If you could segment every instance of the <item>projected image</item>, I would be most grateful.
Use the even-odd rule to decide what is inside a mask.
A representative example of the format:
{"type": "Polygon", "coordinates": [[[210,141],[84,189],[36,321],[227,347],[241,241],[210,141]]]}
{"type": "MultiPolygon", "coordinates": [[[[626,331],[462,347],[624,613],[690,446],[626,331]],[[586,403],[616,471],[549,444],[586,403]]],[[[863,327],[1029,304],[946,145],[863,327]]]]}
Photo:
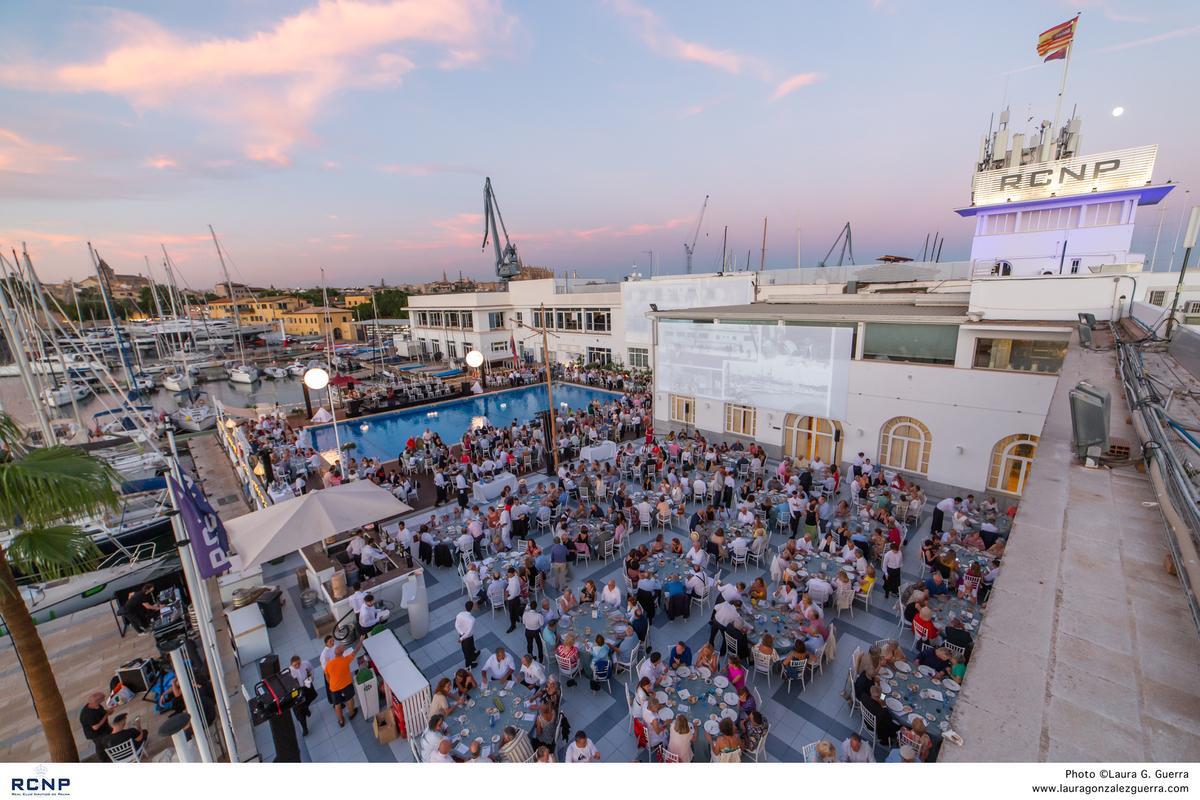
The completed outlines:
{"type": "Polygon", "coordinates": [[[660,390],[730,403],[839,419],[844,418],[848,387],[848,373],[852,336],[848,328],[663,322],[659,327],[659,342],[656,360],[660,390]]]}

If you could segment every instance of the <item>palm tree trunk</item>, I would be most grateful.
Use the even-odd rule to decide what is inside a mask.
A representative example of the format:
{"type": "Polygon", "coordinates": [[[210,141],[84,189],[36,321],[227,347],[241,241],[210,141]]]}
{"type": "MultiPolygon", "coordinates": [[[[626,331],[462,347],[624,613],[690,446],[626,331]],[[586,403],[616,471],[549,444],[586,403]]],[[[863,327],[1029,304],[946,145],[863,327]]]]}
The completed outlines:
{"type": "Polygon", "coordinates": [[[2,548],[0,548],[0,612],[24,669],[26,680],[33,698],[52,761],[58,762],[78,762],[79,756],[69,718],[48,657],[33,620],[21,596],[14,576],[2,548]]]}

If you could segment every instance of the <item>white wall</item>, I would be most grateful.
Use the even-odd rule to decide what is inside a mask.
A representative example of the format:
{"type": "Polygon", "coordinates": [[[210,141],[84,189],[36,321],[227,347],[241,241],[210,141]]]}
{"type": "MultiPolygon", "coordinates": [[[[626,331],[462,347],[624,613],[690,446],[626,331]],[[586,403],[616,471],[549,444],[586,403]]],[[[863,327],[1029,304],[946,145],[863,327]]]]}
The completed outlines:
{"type": "MultiPolygon", "coordinates": [[[[893,417],[906,416],[920,420],[929,428],[932,442],[927,480],[948,486],[983,491],[986,485],[992,449],[999,440],[1016,433],[1040,435],[1058,376],[873,361],[851,362],[848,408],[843,427],[843,459],[849,461],[860,450],[875,459],[882,425],[893,417]]],[[[717,440],[740,438],[724,432],[724,407],[717,401],[696,400],[695,426],[717,440]]],[[[755,439],[777,456],[783,445],[784,413],[759,411],[755,439]]],[[[670,427],[668,394],[655,392],[655,424],[664,429],[670,427]]]]}
{"type": "Polygon", "coordinates": [[[1130,261],[1129,252],[1134,226],[1127,224],[1058,230],[977,236],[973,239],[971,257],[975,264],[1006,260],[1012,263],[1015,274],[1038,274],[1046,269],[1058,274],[1061,262],[1063,274],[1069,271],[1073,258],[1080,258],[1082,268],[1112,264],[1122,264],[1130,261]],[[1062,257],[1064,235],[1066,240],[1066,257],[1062,257]]]}
{"type": "Polygon", "coordinates": [[[1117,304],[1120,295],[1130,296],[1133,290],[1131,279],[1124,275],[1110,275],[1090,276],[1077,275],[1066,277],[1051,276],[1037,277],[980,278],[972,282],[969,312],[983,314],[983,319],[1022,320],[1054,320],[1077,321],[1077,313],[1090,312],[1099,320],[1110,320],[1119,309],[1117,304]]]}

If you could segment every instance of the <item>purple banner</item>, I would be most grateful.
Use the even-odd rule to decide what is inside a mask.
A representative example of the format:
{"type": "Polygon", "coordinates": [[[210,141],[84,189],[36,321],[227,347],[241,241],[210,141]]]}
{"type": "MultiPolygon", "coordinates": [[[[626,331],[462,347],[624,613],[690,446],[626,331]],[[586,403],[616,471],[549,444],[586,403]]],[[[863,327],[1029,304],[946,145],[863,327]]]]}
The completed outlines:
{"type": "Polygon", "coordinates": [[[191,543],[201,578],[209,578],[219,575],[229,570],[231,566],[228,559],[229,545],[227,534],[222,522],[199,486],[191,476],[181,470],[183,488],[172,476],[168,476],[168,485],[174,496],[183,524],[191,543]]]}

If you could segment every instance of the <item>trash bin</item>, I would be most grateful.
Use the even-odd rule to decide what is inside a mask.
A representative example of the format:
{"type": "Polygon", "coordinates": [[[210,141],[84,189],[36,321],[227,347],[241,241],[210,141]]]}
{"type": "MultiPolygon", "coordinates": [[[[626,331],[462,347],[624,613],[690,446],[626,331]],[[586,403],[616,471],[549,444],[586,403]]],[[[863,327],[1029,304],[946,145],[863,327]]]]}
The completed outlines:
{"type": "Polygon", "coordinates": [[[278,589],[273,589],[264,593],[258,598],[257,602],[263,616],[264,622],[268,628],[273,628],[281,624],[283,615],[282,606],[282,591],[278,589]]]}

